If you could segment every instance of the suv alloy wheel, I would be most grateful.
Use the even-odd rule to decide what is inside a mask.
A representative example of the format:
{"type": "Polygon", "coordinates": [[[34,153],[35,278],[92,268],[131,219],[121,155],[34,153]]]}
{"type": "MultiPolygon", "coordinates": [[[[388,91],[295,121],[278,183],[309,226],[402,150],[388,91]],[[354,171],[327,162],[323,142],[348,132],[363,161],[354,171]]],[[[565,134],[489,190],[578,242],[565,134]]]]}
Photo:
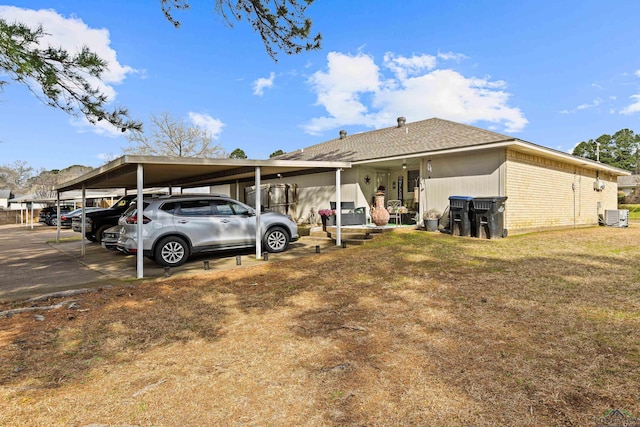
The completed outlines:
{"type": "Polygon", "coordinates": [[[179,266],[185,263],[189,256],[189,248],[184,239],[176,236],[170,236],[159,241],[155,248],[154,253],[156,262],[157,262],[164,266],[173,267],[179,266]]]}

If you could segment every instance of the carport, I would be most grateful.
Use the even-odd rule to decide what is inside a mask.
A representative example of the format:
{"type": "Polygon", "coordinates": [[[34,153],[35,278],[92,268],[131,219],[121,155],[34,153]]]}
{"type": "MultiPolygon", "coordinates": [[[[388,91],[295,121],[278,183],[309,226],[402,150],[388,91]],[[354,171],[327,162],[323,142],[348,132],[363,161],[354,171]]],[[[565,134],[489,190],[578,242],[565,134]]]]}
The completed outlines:
{"type": "MultiPolygon", "coordinates": [[[[85,206],[87,189],[105,189],[122,188],[126,190],[136,189],[137,203],[141,207],[144,188],[155,187],[184,188],[252,182],[256,187],[255,208],[256,216],[256,259],[262,256],[260,224],[261,206],[261,180],[280,178],[324,172],[335,169],[336,201],[338,207],[341,202],[341,173],[343,169],[351,168],[351,162],[229,159],[186,158],[125,155],[85,175],[56,187],[57,197],[57,205],[60,206],[61,193],[73,190],[82,190],[82,205],[85,206]]],[[[143,263],[143,249],[142,228],[138,226],[137,277],[144,278],[143,263]]],[[[336,216],[336,245],[341,246],[341,214],[336,216]]],[[[82,219],[82,254],[85,254],[85,213],[83,208],[82,219]]],[[[142,222],[142,212],[138,210],[138,224],[142,222]]],[[[60,230],[60,221],[58,221],[58,237],[60,230]]]]}

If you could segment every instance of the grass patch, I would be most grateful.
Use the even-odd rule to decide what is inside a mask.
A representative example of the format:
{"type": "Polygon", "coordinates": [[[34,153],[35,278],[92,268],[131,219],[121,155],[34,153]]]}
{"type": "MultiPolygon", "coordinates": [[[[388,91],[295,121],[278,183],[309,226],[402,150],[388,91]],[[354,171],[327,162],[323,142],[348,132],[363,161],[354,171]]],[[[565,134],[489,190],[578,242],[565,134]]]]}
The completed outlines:
{"type": "Polygon", "coordinates": [[[634,220],[640,220],[640,205],[636,204],[624,204],[626,205],[621,205],[620,204],[619,209],[625,209],[629,210],[629,219],[634,220]]]}
{"type": "MultiPolygon", "coordinates": [[[[60,243],[69,242],[79,241],[83,240],[80,238],[83,237],[79,234],[71,237],[66,237],[58,239],[60,243]]],[[[47,240],[46,243],[53,244],[57,244],[56,239],[50,239],[52,240],[47,240]]]]}
{"type": "Polygon", "coordinates": [[[415,231],[390,233],[366,245],[293,260],[234,270],[202,272],[189,276],[150,281],[124,282],[113,288],[79,296],[77,306],[44,312],[45,321],[36,321],[32,312],[0,319],[0,425],[279,425],[334,426],[351,425],[543,426],[590,425],[610,408],[621,408],[640,416],[637,391],[640,387],[640,284],[638,278],[640,228],[595,228],[535,233],[491,241],[415,231]]]}

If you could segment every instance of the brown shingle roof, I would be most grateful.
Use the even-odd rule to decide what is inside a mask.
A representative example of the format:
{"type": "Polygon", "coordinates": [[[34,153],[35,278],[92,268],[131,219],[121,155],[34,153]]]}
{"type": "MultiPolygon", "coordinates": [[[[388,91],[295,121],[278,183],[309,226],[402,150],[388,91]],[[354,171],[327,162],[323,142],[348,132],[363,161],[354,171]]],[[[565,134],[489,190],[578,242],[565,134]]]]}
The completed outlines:
{"type": "Polygon", "coordinates": [[[409,123],[401,127],[395,126],[347,136],[343,139],[338,138],[276,157],[274,159],[287,160],[357,161],[369,160],[428,152],[454,148],[466,147],[491,143],[514,140],[513,137],[450,121],[436,118],[409,123]]]}
{"type": "Polygon", "coordinates": [[[617,179],[618,186],[623,187],[636,187],[640,186],[640,175],[631,175],[627,176],[618,176],[617,179]]]}

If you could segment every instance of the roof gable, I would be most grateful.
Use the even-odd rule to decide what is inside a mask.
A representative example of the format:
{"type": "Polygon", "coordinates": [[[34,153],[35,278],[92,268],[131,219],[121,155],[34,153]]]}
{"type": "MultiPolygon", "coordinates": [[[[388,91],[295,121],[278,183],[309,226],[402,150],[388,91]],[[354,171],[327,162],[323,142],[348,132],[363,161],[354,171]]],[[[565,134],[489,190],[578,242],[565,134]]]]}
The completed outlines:
{"type": "Polygon", "coordinates": [[[457,148],[514,140],[512,137],[471,126],[437,118],[433,118],[425,120],[404,124],[399,118],[397,126],[346,136],[343,139],[339,138],[282,155],[274,158],[286,160],[360,161],[399,156],[457,148]]]}

